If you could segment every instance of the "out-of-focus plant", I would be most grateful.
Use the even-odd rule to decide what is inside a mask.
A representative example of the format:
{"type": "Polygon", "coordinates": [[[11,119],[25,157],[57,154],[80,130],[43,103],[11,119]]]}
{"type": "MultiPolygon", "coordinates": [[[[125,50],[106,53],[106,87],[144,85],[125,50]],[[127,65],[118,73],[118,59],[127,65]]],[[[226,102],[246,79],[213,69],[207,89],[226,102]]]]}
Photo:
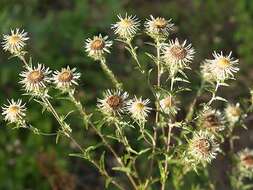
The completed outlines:
{"type": "MultiPolygon", "coordinates": [[[[239,70],[238,65],[239,61],[232,56],[232,52],[227,54],[214,52],[212,58],[204,60],[201,66],[201,74],[202,82],[196,97],[201,95],[205,91],[210,92],[210,100],[196,107],[196,98],[192,101],[185,118],[178,120],[177,115],[180,109],[179,94],[191,90],[191,83],[188,79],[186,70],[190,70],[195,52],[191,44],[185,40],[169,39],[169,35],[174,29],[174,24],[168,19],[150,16],[144,23],[144,31],[152,40],[145,43],[153,48],[155,52],[145,52],[153,63],[153,67],[148,70],[138,58],[138,49],[133,40],[141,29],[141,21],[134,16],[128,15],[123,16],[119,15],[119,21],[111,26],[117,36],[116,40],[123,43],[135,62],[136,67],[145,78],[150,90],[150,97],[146,98],[130,95],[124,89],[124,83],[120,82],[108,66],[106,59],[112,47],[112,41],[108,40],[108,36],[99,35],[85,40],[84,47],[89,57],[100,63],[101,67],[112,83],[113,87],[105,91],[102,98],[98,98],[97,109],[92,112],[88,112],[75,95],[81,74],[77,72],[75,68],[66,67],[54,72],[42,64],[35,64],[31,57],[25,49],[26,43],[29,38],[27,33],[19,29],[11,30],[10,34],[4,35],[2,43],[3,49],[22,61],[25,70],[20,73],[21,83],[26,96],[40,104],[43,112],[48,111],[53,115],[60,126],[55,133],[47,133],[31,124],[26,116],[26,105],[20,100],[9,100],[8,104],[4,105],[2,114],[5,120],[15,128],[23,128],[31,130],[34,134],[56,136],[56,144],[63,138],[68,138],[80,151],[69,155],[82,158],[92,163],[105,178],[105,187],[109,189],[112,185],[119,189],[133,189],[137,190],[152,189],[159,189],[164,190],[168,188],[179,189],[184,189],[184,178],[190,173],[194,172],[208,174],[206,166],[222,152],[221,145],[228,138],[233,152],[233,141],[237,138],[233,134],[233,129],[237,126],[243,126],[243,121],[248,111],[240,108],[240,104],[229,104],[223,113],[215,108],[213,103],[218,100],[227,103],[226,98],[216,95],[220,87],[229,86],[229,82],[239,70]],[[65,115],[60,114],[53,102],[59,97],[66,99],[73,103],[82,118],[86,130],[92,130],[102,142],[84,147],[77,141],[72,132],[74,128],[68,123],[68,119],[75,110],[71,110],[65,115]],[[114,165],[109,167],[106,162],[110,154],[115,160],[114,165]],[[123,173],[129,182],[112,174],[112,171],[123,173]],[[114,146],[116,141],[124,149],[120,152],[116,151],[114,146]],[[145,163],[145,168],[138,167],[138,160],[145,163]],[[104,128],[114,129],[106,132],[104,128]],[[155,83],[150,79],[156,77],[155,83]],[[137,133],[136,138],[130,138],[137,133]]],[[[251,186],[244,181],[245,178],[252,178],[253,158],[252,151],[246,149],[237,155],[231,154],[231,158],[236,158],[235,171],[230,178],[233,189],[246,189],[251,186]],[[239,182],[234,181],[239,176],[239,182]]],[[[200,189],[199,185],[193,184],[191,189],[200,189]]]]}

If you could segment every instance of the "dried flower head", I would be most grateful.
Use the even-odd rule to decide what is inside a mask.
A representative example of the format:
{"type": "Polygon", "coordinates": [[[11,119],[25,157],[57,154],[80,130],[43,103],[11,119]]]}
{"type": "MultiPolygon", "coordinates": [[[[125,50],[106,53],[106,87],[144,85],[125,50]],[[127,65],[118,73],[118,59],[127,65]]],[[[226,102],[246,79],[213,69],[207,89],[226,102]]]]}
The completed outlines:
{"type": "Polygon", "coordinates": [[[188,153],[191,158],[189,160],[197,163],[201,163],[204,165],[206,165],[206,163],[210,163],[216,156],[217,154],[220,150],[219,146],[216,142],[215,140],[215,136],[207,131],[201,131],[194,133],[193,138],[190,140],[188,149],[188,153]]]}
{"type": "Polygon", "coordinates": [[[76,68],[70,69],[70,68],[68,65],[66,68],[62,68],[61,71],[55,71],[53,75],[53,80],[57,88],[64,91],[69,89],[73,87],[74,85],[78,85],[77,80],[80,78],[81,74],[76,72],[76,68]]]}
{"type": "Polygon", "coordinates": [[[9,101],[8,99],[8,105],[4,105],[2,108],[3,111],[2,114],[3,115],[5,120],[11,123],[18,123],[23,120],[23,119],[25,115],[26,107],[25,109],[25,104],[22,104],[22,100],[15,101],[12,99],[9,101]]]}
{"type": "Polygon", "coordinates": [[[212,108],[205,108],[202,112],[199,117],[198,123],[199,127],[203,130],[208,130],[214,132],[216,132],[224,130],[225,126],[225,121],[223,116],[220,111],[211,109],[212,108]]]}
{"type": "Polygon", "coordinates": [[[200,68],[201,68],[201,71],[202,79],[206,82],[212,83],[216,81],[216,77],[215,74],[213,74],[212,70],[211,72],[210,64],[205,62],[205,63],[202,64],[200,68]]]}
{"type": "Polygon", "coordinates": [[[126,14],[124,18],[120,15],[118,15],[119,21],[115,24],[112,25],[112,29],[114,29],[115,34],[117,34],[120,38],[130,40],[135,36],[138,30],[139,25],[140,27],[140,22],[136,17],[131,15],[129,16],[126,14]]]}
{"type": "Polygon", "coordinates": [[[223,55],[223,52],[219,53],[214,52],[213,55],[214,59],[208,59],[205,61],[207,65],[208,64],[209,64],[210,70],[217,80],[221,80],[222,81],[229,78],[234,78],[234,73],[236,73],[240,70],[239,69],[237,66],[239,61],[237,60],[239,59],[234,59],[232,56],[232,52],[230,52],[228,56],[223,55]]]}
{"type": "Polygon", "coordinates": [[[169,41],[169,44],[165,44],[162,51],[162,56],[163,60],[165,63],[170,69],[174,67],[181,69],[189,63],[192,62],[194,55],[195,52],[191,44],[186,45],[187,41],[186,40],[181,44],[180,44],[178,39],[177,38],[173,41],[174,40],[169,41]]]}
{"type": "Polygon", "coordinates": [[[39,93],[44,89],[45,89],[47,82],[48,84],[51,80],[49,76],[49,75],[51,72],[50,70],[43,65],[42,64],[38,64],[37,67],[29,66],[26,67],[26,71],[24,71],[19,75],[23,78],[20,82],[24,87],[27,92],[38,93],[39,93]]]}
{"type": "Polygon", "coordinates": [[[228,104],[225,110],[225,114],[227,119],[229,123],[233,125],[234,124],[238,121],[239,121],[240,117],[242,116],[242,112],[240,108],[240,104],[238,102],[236,105],[230,104],[228,104]]]}
{"type": "Polygon", "coordinates": [[[150,100],[148,99],[142,100],[142,97],[139,98],[135,97],[129,101],[127,106],[128,110],[131,115],[131,117],[135,120],[142,122],[146,121],[146,116],[147,118],[149,111],[150,113],[151,108],[147,106],[149,104],[150,100]]]}
{"type": "Polygon", "coordinates": [[[175,99],[176,98],[170,95],[167,96],[162,99],[161,99],[159,103],[163,112],[167,114],[174,114],[172,115],[176,114],[179,109],[177,106],[177,105],[179,102],[175,99]]]}
{"type": "Polygon", "coordinates": [[[238,153],[239,163],[238,163],[240,174],[241,172],[242,176],[246,177],[251,178],[253,177],[253,150],[250,150],[247,148],[238,153]]]}
{"type": "Polygon", "coordinates": [[[147,19],[145,23],[146,33],[151,37],[156,40],[163,40],[167,38],[169,34],[169,32],[173,30],[173,28],[174,24],[171,23],[171,19],[167,20],[165,18],[159,17],[155,18],[151,15],[150,14],[150,19],[147,19]]]}
{"type": "Polygon", "coordinates": [[[3,48],[5,51],[9,51],[12,54],[17,54],[21,53],[21,52],[26,44],[25,41],[26,41],[30,38],[28,37],[27,36],[27,32],[24,32],[24,30],[21,30],[17,28],[15,30],[11,30],[11,34],[7,35],[3,35],[3,40],[2,44],[3,48]]]}
{"type": "Polygon", "coordinates": [[[108,38],[108,36],[102,37],[102,36],[100,33],[98,36],[94,36],[93,39],[88,38],[86,41],[85,46],[87,54],[88,52],[88,56],[89,56],[96,60],[102,60],[100,59],[104,58],[105,53],[110,53],[109,49],[112,45],[112,41],[107,40],[108,38]]]}
{"type": "Polygon", "coordinates": [[[126,101],[128,97],[128,93],[126,92],[122,92],[119,90],[106,90],[103,95],[104,96],[103,99],[98,99],[98,103],[97,105],[100,110],[106,115],[110,115],[109,116],[113,115],[113,116],[122,114],[123,113],[126,111],[126,107],[127,103],[126,101]]]}

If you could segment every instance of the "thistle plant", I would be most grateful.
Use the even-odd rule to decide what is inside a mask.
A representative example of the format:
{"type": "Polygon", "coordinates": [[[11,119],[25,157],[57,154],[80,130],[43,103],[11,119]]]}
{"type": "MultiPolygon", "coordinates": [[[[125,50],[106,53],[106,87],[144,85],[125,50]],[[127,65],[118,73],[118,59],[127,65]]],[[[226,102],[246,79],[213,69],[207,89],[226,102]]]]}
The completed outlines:
{"type": "MultiPolygon", "coordinates": [[[[253,153],[248,149],[243,150],[239,153],[235,152],[233,142],[239,138],[233,134],[235,128],[244,126],[244,120],[251,109],[242,109],[240,104],[228,103],[225,97],[217,96],[218,89],[229,86],[230,79],[235,80],[235,75],[239,70],[238,65],[239,61],[232,56],[232,51],[228,54],[213,52],[210,58],[204,60],[200,67],[201,85],[189,105],[182,105],[180,100],[183,93],[192,89],[191,83],[187,74],[191,68],[196,52],[189,40],[170,39],[170,35],[174,30],[172,19],[150,16],[144,23],[144,28],[141,27],[141,20],[134,16],[126,14],[125,16],[118,15],[118,21],[111,26],[119,43],[123,43],[136,64],[137,68],[147,81],[150,92],[148,96],[144,94],[132,94],[125,91],[124,85],[108,66],[106,61],[113,44],[109,37],[99,34],[84,40],[84,50],[90,58],[99,63],[111,83],[111,88],[104,90],[103,96],[97,98],[97,110],[87,111],[86,106],[76,98],[76,89],[81,79],[81,73],[75,68],[68,66],[52,72],[46,65],[34,63],[26,48],[26,43],[29,38],[27,33],[19,29],[11,30],[11,34],[3,35],[2,48],[13,56],[18,58],[23,64],[23,69],[20,73],[23,94],[41,105],[43,111],[47,111],[53,115],[60,126],[52,133],[46,133],[30,124],[26,114],[28,101],[25,105],[21,99],[16,101],[12,99],[2,106],[2,114],[5,121],[15,128],[26,128],[37,134],[55,136],[56,142],[60,144],[61,138],[65,138],[75,144],[79,152],[73,152],[68,155],[87,160],[98,170],[105,180],[105,189],[117,189],[124,190],[133,189],[138,190],[161,189],[186,189],[185,179],[191,174],[199,175],[202,171],[208,175],[209,167],[218,156],[225,153],[222,149],[222,145],[227,139],[230,143],[229,159],[233,164],[233,172],[230,176],[232,189],[246,189],[250,186],[245,178],[253,178],[253,153]],[[94,132],[99,138],[100,143],[83,146],[75,137],[74,129],[68,121],[72,110],[66,115],[59,114],[54,103],[59,93],[72,103],[83,120],[85,130],[94,132]],[[152,64],[152,69],[146,70],[146,65],[140,61],[138,54],[141,50],[134,43],[134,39],[140,34],[149,36],[150,41],[145,43],[153,48],[154,52],[144,52],[152,64]],[[197,99],[204,94],[208,94],[209,100],[198,105],[197,99]],[[222,111],[213,105],[218,101],[226,108],[222,111]],[[107,166],[107,161],[113,157],[115,161],[112,167],[107,166]],[[185,110],[186,116],[177,117],[181,110],[185,110]],[[123,148],[121,152],[115,148],[116,144],[123,148]],[[104,128],[111,128],[110,132],[105,132],[104,128]],[[240,180],[236,182],[238,175],[240,180]],[[53,92],[53,87],[57,93],[53,92]]],[[[191,184],[192,189],[200,189],[200,184],[191,184]]],[[[251,103],[249,103],[245,106],[251,107],[251,103]]],[[[207,184],[213,184],[207,180],[207,184]]]]}

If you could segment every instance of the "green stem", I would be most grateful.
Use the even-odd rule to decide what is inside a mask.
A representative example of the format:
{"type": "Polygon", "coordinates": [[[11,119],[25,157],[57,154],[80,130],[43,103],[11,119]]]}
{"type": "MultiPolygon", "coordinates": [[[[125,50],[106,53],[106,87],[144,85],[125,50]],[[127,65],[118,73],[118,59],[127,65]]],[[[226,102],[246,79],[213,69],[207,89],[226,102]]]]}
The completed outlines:
{"type": "MultiPolygon", "coordinates": [[[[89,119],[88,122],[88,123],[92,128],[95,132],[101,139],[104,144],[110,151],[113,155],[117,161],[121,166],[121,167],[125,167],[125,165],[118,154],[115,151],[105,138],[103,135],[89,119]]],[[[80,113],[84,118],[88,118],[88,116],[84,110],[82,105],[76,100],[74,96],[73,95],[71,99],[74,104],[77,105],[81,106],[82,107],[77,107],[80,112],[80,113]]],[[[126,173],[126,175],[133,186],[135,190],[138,190],[138,187],[135,181],[132,176],[128,173],[126,173]]]]}
{"type": "MultiPolygon", "coordinates": [[[[70,131],[68,131],[72,129],[65,128],[68,126],[60,117],[50,102],[46,96],[44,96],[40,98],[48,107],[48,109],[53,115],[63,130],[64,134],[74,143],[79,150],[83,153],[85,152],[84,150],[78,142],[70,135],[70,131]],[[69,132],[66,132],[67,131],[69,132]]],[[[92,162],[98,169],[101,173],[101,174],[110,179],[111,179],[111,183],[113,184],[121,190],[125,190],[123,187],[110,177],[106,171],[101,169],[99,165],[93,161],[92,162]],[[102,171],[104,172],[101,172],[102,171]]],[[[73,101],[79,110],[85,113],[83,109],[82,110],[82,105],[79,103],[81,102],[73,101]]],[[[28,66],[28,65],[23,55],[19,57],[21,59],[26,66],[27,68],[28,66]]],[[[72,92],[68,94],[72,96],[70,96],[72,100],[76,100],[75,99],[72,92]]],[[[38,131],[38,134],[48,135],[52,135],[53,134],[42,133],[38,131]]],[[[87,116],[86,113],[85,116],[87,116]]],[[[95,127],[94,125],[93,127],[95,127]]]]}
{"type": "Polygon", "coordinates": [[[19,55],[21,56],[18,56],[23,63],[24,63],[26,68],[28,68],[28,64],[26,60],[23,55],[19,55]]]}
{"type": "Polygon", "coordinates": [[[142,68],[137,56],[136,49],[137,48],[134,48],[131,42],[131,40],[127,40],[125,43],[129,46],[130,49],[129,50],[130,53],[137,64],[138,67],[141,73],[145,73],[145,72],[142,68]]]}
{"type": "Polygon", "coordinates": [[[220,84],[218,80],[216,83],[216,85],[214,91],[212,94],[212,98],[210,100],[207,104],[209,107],[215,99],[217,91],[219,87],[219,83],[220,84]]]}
{"type": "Polygon", "coordinates": [[[168,167],[169,155],[168,157],[170,146],[171,136],[171,132],[173,127],[170,123],[169,125],[169,128],[167,137],[166,146],[166,154],[165,159],[164,174],[165,178],[162,182],[162,185],[161,190],[165,190],[166,183],[168,172],[168,167]]]}
{"type": "Polygon", "coordinates": [[[121,89],[122,89],[122,84],[118,82],[116,78],[113,73],[106,64],[106,61],[103,57],[100,61],[101,66],[103,70],[108,76],[112,82],[115,86],[116,88],[121,89]]]}
{"type": "MultiPolygon", "coordinates": [[[[60,118],[59,116],[47,98],[42,98],[43,101],[48,105],[51,112],[59,123],[63,129],[64,129],[66,125],[63,122],[60,118]]],[[[111,182],[120,189],[123,190],[125,189],[115,181],[113,180],[111,178],[106,171],[102,170],[99,165],[92,160],[90,160],[97,168],[101,173],[103,175],[108,178],[110,178],[112,181],[111,182]],[[104,172],[101,172],[102,171],[104,172]]],[[[77,141],[68,133],[69,134],[64,133],[75,145],[83,154],[85,151],[77,141]]],[[[75,105],[79,105],[77,101],[75,105]]]]}
{"type": "Polygon", "coordinates": [[[197,100],[200,96],[204,88],[205,81],[203,80],[201,80],[201,84],[193,101],[191,105],[190,106],[188,113],[186,117],[186,121],[188,122],[192,120],[193,115],[195,108],[197,100]]]}
{"type": "MultiPolygon", "coordinates": [[[[153,155],[155,151],[156,147],[157,133],[157,127],[159,124],[159,113],[160,109],[159,100],[156,93],[155,98],[156,96],[156,109],[155,120],[155,124],[153,128],[154,133],[153,136],[154,141],[153,139],[152,155],[151,162],[150,177],[152,177],[153,168],[154,162],[154,155],[153,155]]],[[[161,70],[160,59],[160,55],[161,45],[159,41],[158,40],[156,44],[157,56],[157,64],[156,62],[157,68],[157,87],[159,88],[161,84],[160,77],[161,79],[161,70]]],[[[164,134],[164,130],[163,128],[163,132],[164,134]]]]}

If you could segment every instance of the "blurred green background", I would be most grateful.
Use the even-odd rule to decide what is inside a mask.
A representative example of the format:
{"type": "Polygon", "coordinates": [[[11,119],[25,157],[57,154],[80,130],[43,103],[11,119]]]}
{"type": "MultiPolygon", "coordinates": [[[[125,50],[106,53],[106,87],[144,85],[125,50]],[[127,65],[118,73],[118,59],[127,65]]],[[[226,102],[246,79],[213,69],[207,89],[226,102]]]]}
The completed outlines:
{"type": "MultiPolygon", "coordinates": [[[[151,15],[171,18],[177,27],[177,32],[170,37],[177,37],[182,40],[186,39],[192,43],[197,52],[191,77],[196,89],[198,84],[196,72],[202,60],[210,57],[214,50],[228,52],[233,51],[235,57],[240,58],[240,68],[239,79],[221,93],[231,101],[238,100],[238,96],[245,97],[248,93],[247,87],[252,86],[253,76],[253,1],[249,0],[0,0],[0,34],[9,33],[11,28],[23,28],[29,33],[30,39],[27,47],[35,62],[43,63],[53,69],[59,69],[64,66],[77,67],[82,74],[78,96],[88,109],[94,109],[96,98],[100,96],[103,90],[112,86],[100,68],[99,65],[86,56],[83,46],[85,39],[99,33],[108,34],[111,39],[115,38],[111,29],[111,24],[115,22],[117,14],[135,14],[143,20],[151,15]]],[[[47,137],[37,136],[26,130],[10,130],[2,120],[0,126],[0,190],[47,189],[65,189],[69,190],[76,189],[82,190],[91,189],[103,189],[103,180],[95,169],[89,164],[79,159],[68,157],[68,154],[74,151],[75,147],[67,141],[62,141],[56,146],[54,137],[47,137]]],[[[144,96],[148,92],[146,87],[141,85],[143,80],[133,66],[132,61],[122,45],[116,41],[109,59],[109,65],[120,80],[125,82],[125,87],[130,93],[144,96]]],[[[22,68],[20,62],[15,58],[9,58],[7,53],[0,51],[0,104],[6,103],[7,98],[20,98],[22,93],[18,75],[22,68]]],[[[49,113],[41,114],[40,106],[30,101],[27,105],[29,109],[28,118],[33,125],[48,132],[56,130],[57,124],[49,113]]],[[[97,141],[93,134],[84,136],[85,132],[80,124],[80,120],[75,114],[70,121],[74,131],[80,141],[84,144],[97,141]]],[[[151,39],[142,35],[134,42],[140,47],[139,52],[142,63],[148,67],[152,65],[149,59],[145,56],[144,51],[150,49],[145,46],[144,42],[151,39]]],[[[73,107],[68,102],[62,101],[54,102],[60,112],[73,107]]],[[[222,181],[217,184],[218,189],[229,189],[228,181],[222,181]]],[[[224,175],[226,171],[221,171],[217,176],[224,175]]],[[[245,146],[239,143],[238,147],[245,146]]],[[[29,99],[25,96],[24,101],[29,99]]]]}

